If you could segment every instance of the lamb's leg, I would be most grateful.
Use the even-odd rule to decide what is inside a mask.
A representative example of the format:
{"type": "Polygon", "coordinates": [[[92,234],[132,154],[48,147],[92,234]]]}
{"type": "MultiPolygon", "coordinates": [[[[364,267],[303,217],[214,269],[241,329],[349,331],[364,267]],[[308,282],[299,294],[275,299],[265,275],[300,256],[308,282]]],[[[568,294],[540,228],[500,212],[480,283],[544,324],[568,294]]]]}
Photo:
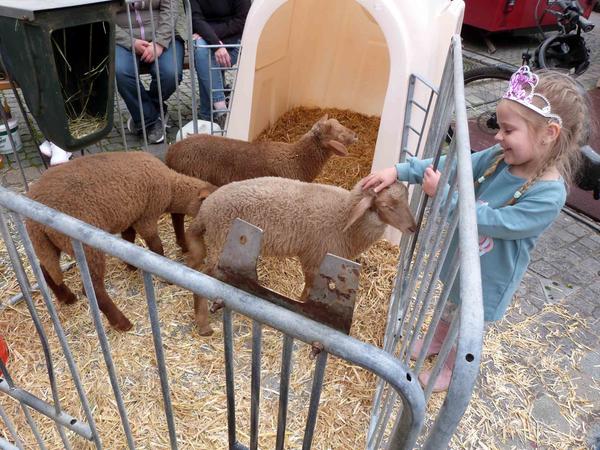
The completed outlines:
{"type": "MultiPolygon", "coordinates": [[[[135,243],[136,232],[134,228],[133,227],[129,227],[121,233],[122,238],[127,241],[131,243],[135,243]]],[[[125,263],[127,268],[131,270],[136,270],[137,268],[129,263],[125,263]]]]}
{"type": "Polygon", "coordinates": [[[35,250],[38,257],[44,278],[48,286],[53,292],[57,299],[60,303],[71,304],[77,301],[76,295],[64,284],[62,272],[60,266],[60,257],[61,251],[49,238],[45,233],[36,233],[34,228],[35,237],[34,242],[40,244],[35,246],[35,250]]]}
{"type": "Polygon", "coordinates": [[[194,294],[194,308],[195,320],[198,327],[198,331],[201,336],[209,336],[213,334],[213,331],[209,323],[208,317],[209,313],[208,303],[207,299],[198,295],[194,294]]]}
{"type": "MultiPolygon", "coordinates": [[[[118,330],[122,331],[126,331],[132,328],[132,324],[122,312],[118,308],[114,303],[106,291],[104,282],[105,266],[105,256],[101,253],[94,250],[86,253],[89,268],[93,286],[100,310],[104,313],[111,325],[118,330]]],[[[89,297],[89,292],[85,294],[89,297]]]]}
{"type": "MultiPolygon", "coordinates": [[[[194,294],[194,306],[195,320],[198,327],[198,331],[201,336],[209,336],[213,334],[213,331],[209,323],[209,312],[208,303],[207,299],[198,295],[194,294]]],[[[215,264],[211,264],[206,267],[204,273],[210,276],[214,276],[214,270],[215,264]]]]}
{"type": "Polygon", "coordinates": [[[58,284],[54,282],[54,281],[46,269],[43,266],[41,267],[43,275],[48,286],[52,290],[56,297],[59,302],[67,304],[72,304],[77,301],[77,297],[62,281],[58,284]]]}
{"type": "Polygon", "coordinates": [[[135,223],[133,227],[140,235],[144,240],[150,250],[164,257],[164,252],[163,248],[162,243],[158,234],[158,228],[156,220],[143,220],[135,223]]]}
{"type": "Polygon", "coordinates": [[[171,213],[171,217],[176,238],[176,243],[181,249],[183,253],[188,252],[188,248],[185,235],[184,226],[184,221],[185,215],[177,213],[171,213]]]}
{"type": "Polygon", "coordinates": [[[305,282],[304,284],[304,288],[300,297],[300,301],[305,302],[308,298],[309,292],[312,287],[316,272],[314,267],[302,264],[302,268],[304,273],[305,282]]]}

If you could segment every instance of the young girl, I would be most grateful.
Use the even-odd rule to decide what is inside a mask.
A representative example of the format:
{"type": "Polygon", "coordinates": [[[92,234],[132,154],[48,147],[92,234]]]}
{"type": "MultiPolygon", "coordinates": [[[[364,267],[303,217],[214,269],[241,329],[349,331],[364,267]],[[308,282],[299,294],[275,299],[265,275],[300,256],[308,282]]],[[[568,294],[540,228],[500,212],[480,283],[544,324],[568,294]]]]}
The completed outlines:
{"type": "MultiPolygon", "coordinates": [[[[580,155],[580,146],[586,138],[589,113],[585,91],[568,75],[550,71],[533,74],[527,66],[522,66],[511,78],[507,92],[497,106],[497,117],[500,128],[495,137],[499,144],[474,154],[472,160],[477,202],[476,210],[480,245],[480,255],[484,310],[484,321],[489,322],[501,319],[522,279],[529,263],[531,252],[538,238],[558,216],[565,202],[567,189],[576,170],[580,155]]],[[[430,161],[408,157],[407,162],[372,173],[362,180],[363,189],[373,188],[376,192],[398,180],[422,184],[424,192],[431,197],[435,194],[441,172],[432,170],[430,161]]],[[[441,320],[437,328],[431,345],[426,352],[428,356],[438,354],[449,328],[449,322],[441,320]]],[[[455,354],[453,350],[436,382],[434,391],[445,391],[449,385],[455,354]]],[[[422,372],[418,378],[425,385],[429,378],[429,372],[422,372]]],[[[421,349],[421,341],[416,347],[415,356],[421,349]]],[[[439,165],[443,170],[443,157],[439,165]]]]}

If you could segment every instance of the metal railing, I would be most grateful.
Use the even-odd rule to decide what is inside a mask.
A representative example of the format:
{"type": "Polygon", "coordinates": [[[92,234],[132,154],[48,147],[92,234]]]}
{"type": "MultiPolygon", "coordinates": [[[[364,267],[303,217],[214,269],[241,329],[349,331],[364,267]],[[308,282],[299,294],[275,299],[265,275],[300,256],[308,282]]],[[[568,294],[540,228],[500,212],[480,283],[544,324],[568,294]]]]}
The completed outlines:
{"type": "MultiPolygon", "coordinates": [[[[446,400],[423,438],[423,448],[438,449],[446,447],[469,402],[478,372],[483,338],[483,313],[473,181],[464,93],[462,60],[460,37],[454,36],[439,91],[420,77],[411,77],[401,152],[401,162],[409,154],[407,144],[410,131],[418,135],[418,143],[413,154],[425,158],[431,158],[434,169],[443,166],[439,187],[448,185],[448,189],[439,189],[434,198],[428,198],[418,186],[413,193],[411,206],[418,220],[418,232],[413,235],[404,235],[401,241],[397,275],[391,298],[383,350],[395,355],[417,375],[423,370],[427,350],[446,307],[456,276],[460,272],[460,298],[452,299],[459,305],[451,323],[449,332],[431,370],[431,375],[424,389],[425,400],[429,401],[436,381],[454,345],[457,349],[457,355],[446,400]],[[431,90],[427,108],[412,99],[417,80],[431,90]],[[431,99],[435,93],[437,97],[426,144],[421,149],[422,133],[429,118],[431,99]],[[421,127],[413,125],[409,108],[413,105],[423,111],[421,127]],[[445,146],[446,137],[454,113],[454,137],[449,147],[445,146]],[[411,364],[416,342],[420,338],[423,343],[415,362],[411,364]],[[444,283],[440,286],[442,273],[444,283]]],[[[380,448],[397,399],[395,392],[386,389],[385,381],[380,381],[375,394],[367,448],[380,448]]]]}

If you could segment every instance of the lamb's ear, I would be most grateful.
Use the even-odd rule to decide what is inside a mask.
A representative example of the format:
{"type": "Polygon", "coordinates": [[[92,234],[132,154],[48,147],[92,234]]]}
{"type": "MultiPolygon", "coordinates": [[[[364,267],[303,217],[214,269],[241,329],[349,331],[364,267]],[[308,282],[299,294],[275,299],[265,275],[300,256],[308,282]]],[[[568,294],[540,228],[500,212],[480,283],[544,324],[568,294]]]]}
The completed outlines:
{"type": "Polygon", "coordinates": [[[326,114],[320,118],[318,122],[318,123],[323,124],[328,120],[328,114],[326,114]]]}
{"type": "Polygon", "coordinates": [[[375,197],[371,195],[365,195],[352,210],[347,223],[343,230],[344,232],[348,230],[359,218],[363,216],[366,211],[372,206],[375,197]]]}
{"type": "Polygon", "coordinates": [[[203,200],[204,199],[205,199],[213,192],[217,189],[217,187],[212,185],[209,185],[209,186],[202,188],[199,192],[198,197],[203,200]]]}
{"type": "Polygon", "coordinates": [[[345,146],[341,143],[335,140],[330,140],[325,143],[325,145],[329,148],[335,153],[340,156],[348,156],[348,152],[345,146]]]}

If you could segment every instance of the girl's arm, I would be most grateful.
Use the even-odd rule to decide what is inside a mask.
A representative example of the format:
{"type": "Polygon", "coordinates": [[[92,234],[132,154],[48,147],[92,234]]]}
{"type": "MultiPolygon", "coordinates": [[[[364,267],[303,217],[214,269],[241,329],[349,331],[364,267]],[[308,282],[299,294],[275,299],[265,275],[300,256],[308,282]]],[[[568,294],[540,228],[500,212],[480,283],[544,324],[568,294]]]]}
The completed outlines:
{"type": "Polygon", "coordinates": [[[479,233],[490,237],[508,240],[514,240],[535,237],[542,233],[557,218],[566,199],[566,192],[563,183],[554,183],[545,189],[538,189],[533,192],[527,192],[515,204],[495,209],[490,207],[486,204],[478,204],[476,209],[478,228],[479,233]]]}

